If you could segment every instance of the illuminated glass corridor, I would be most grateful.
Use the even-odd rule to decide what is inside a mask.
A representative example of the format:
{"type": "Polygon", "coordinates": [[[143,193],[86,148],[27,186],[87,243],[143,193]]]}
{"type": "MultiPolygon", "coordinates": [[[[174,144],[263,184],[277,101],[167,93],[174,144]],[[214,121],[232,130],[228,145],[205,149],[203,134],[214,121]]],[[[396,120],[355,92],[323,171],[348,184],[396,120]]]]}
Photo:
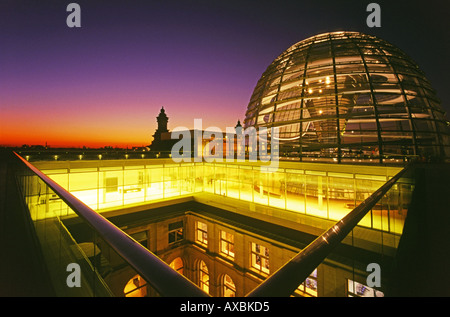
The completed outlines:
{"type": "MultiPolygon", "coordinates": [[[[174,164],[171,160],[156,159],[148,160],[76,161],[52,162],[34,162],[35,166],[91,208],[100,212],[181,197],[211,194],[255,204],[331,220],[339,220],[370,195],[401,169],[396,167],[335,165],[329,164],[282,162],[276,172],[265,172],[260,165],[247,162],[241,163],[184,163],[174,164]]],[[[361,221],[360,225],[389,232],[401,234],[413,185],[406,182],[397,184],[384,200],[383,205],[379,204],[361,221]]],[[[35,190],[29,198],[37,202],[31,212],[33,219],[39,219],[51,215],[53,209],[61,214],[62,203],[56,197],[49,197],[48,204],[39,202],[46,202],[38,184],[33,184],[35,190]]]]}

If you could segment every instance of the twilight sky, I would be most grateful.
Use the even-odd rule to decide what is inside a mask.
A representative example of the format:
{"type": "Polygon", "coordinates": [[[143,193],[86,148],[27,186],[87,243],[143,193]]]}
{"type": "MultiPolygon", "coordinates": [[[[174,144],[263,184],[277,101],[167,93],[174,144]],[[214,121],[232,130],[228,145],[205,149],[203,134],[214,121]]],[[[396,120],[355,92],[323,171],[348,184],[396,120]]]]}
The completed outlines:
{"type": "Polygon", "coordinates": [[[192,129],[195,117],[203,119],[203,128],[216,126],[224,130],[228,126],[234,126],[238,119],[243,120],[248,102],[257,81],[266,68],[277,56],[294,43],[319,33],[342,30],[357,31],[378,36],[401,48],[416,61],[436,90],[445,110],[450,112],[449,80],[445,73],[449,71],[450,36],[450,6],[447,1],[438,0],[416,1],[365,1],[361,0],[321,1],[177,0],[135,0],[131,1],[59,0],[26,1],[1,0],[0,5],[0,146],[48,143],[50,147],[67,146],[79,147],[85,145],[91,147],[114,146],[126,147],[148,145],[156,128],[156,117],[163,105],[169,118],[169,130],[182,126],[192,129]],[[369,28],[366,24],[366,6],[372,2],[381,4],[381,28],[369,28]],[[81,6],[81,28],[68,28],[66,7],[73,1],[81,6]]]}

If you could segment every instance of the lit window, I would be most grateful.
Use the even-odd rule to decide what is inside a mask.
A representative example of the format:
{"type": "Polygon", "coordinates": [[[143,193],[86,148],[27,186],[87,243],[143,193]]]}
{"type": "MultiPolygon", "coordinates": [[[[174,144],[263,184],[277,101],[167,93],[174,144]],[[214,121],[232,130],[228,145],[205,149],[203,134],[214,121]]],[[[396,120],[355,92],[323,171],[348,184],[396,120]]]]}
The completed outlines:
{"type": "Polygon", "coordinates": [[[174,223],[169,224],[169,230],[168,234],[169,244],[175,243],[180,241],[183,240],[183,221],[179,221],[174,223]]]}
{"type": "Polygon", "coordinates": [[[124,293],[125,297],[143,297],[147,296],[147,284],[145,280],[141,277],[138,274],[131,279],[129,281],[126,285],[124,289],[124,293]]]}
{"type": "Polygon", "coordinates": [[[234,258],[235,253],[234,252],[234,235],[224,231],[221,231],[220,249],[221,253],[234,258]]]}
{"type": "Polygon", "coordinates": [[[251,256],[251,267],[263,273],[269,274],[269,250],[267,247],[254,243],[252,243],[251,256]]]}
{"type": "Polygon", "coordinates": [[[199,285],[201,289],[205,292],[209,294],[209,271],[204,261],[200,261],[199,266],[199,285]]]}
{"type": "Polygon", "coordinates": [[[384,293],[375,289],[362,284],[351,280],[348,280],[348,297],[384,297],[384,293]]]}
{"type": "Polygon", "coordinates": [[[197,221],[196,224],[196,242],[201,243],[199,244],[207,245],[208,241],[207,230],[207,224],[203,223],[204,222],[197,221]]]}
{"type": "Polygon", "coordinates": [[[236,291],[236,287],[232,279],[229,275],[225,274],[223,278],[223,297],[235,297],[236,291]]]}
{"type": "Polygon", "coordinates": [[[184,266],[183,261],[180,257],[176,257],[170,264],[170,268],[171,267],[179,273],[183,275],[184,271],[184,266]]]}
{"type": "Polygon", "coordinates": [[[315,269],[305,281],[297,288],[296,293],[301,294],[299,295],[304,295],[306,294],[312,296],[317,297],[317,269],[315,269]]]}

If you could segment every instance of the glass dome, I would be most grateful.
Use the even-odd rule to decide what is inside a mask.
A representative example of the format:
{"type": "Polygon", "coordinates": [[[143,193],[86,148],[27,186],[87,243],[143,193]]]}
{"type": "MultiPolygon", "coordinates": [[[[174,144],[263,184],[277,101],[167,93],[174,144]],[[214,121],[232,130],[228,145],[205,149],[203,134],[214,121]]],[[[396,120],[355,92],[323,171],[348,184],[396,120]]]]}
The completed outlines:
{"type": "Polygon", "coordinates": [[[317,35],[292,45],[271,63],[257,83],[247,108],[244,127],[267,128],[278,127],[280,156],[312,160],[343,162],[359,161],[381,163],[391,160],[404,161],[414,158],[441,160],[450,157],[450,128],[435,92],[417,65],[403,52],[391,44],[376,37],[356,32],[334,32],[317,35]]]}

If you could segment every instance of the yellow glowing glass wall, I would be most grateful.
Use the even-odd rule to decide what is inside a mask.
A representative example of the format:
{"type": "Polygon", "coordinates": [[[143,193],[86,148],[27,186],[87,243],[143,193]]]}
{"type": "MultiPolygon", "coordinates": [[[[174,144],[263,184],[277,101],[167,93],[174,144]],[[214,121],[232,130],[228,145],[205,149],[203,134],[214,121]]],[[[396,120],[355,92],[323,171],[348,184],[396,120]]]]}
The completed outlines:
{"type": "Polygon", "coordinates": [[[114,166],[104,167],[43,170],[46,174],[63,187],[94,210],[100,210],[133,204],[137,204],[189,194],[202,190],[203,185],[200,178],[196,177],[196,173],[203,171],[193,164],[164,164],[159,165],[114,166]]]}
{"type": "MultiPolygon", "coordinates": [[[[275,172],[268,173],[262,172],[260,166],[243,163],[192,163],[168,164],[155,162],[131,166],[123,165],[118,161],[117,166],[44,170],[51,178],[67,189],[75,196],[95,210],[103,211],[107,209],[146,203],[204,192],[282,209],[331,220],[339,220],[378,189],[395,173],[382,167],[368,169],[364,167],[354,167],[346,169],[333,165],[325,165],[309,169],[307,165],[296,168],[292,167],[280,168],[275,172]]],[[[377,206],[361,221],[360,225],[395,233],[401,233],[412,189],[412,184],[399,182],[377,206]]]]}

